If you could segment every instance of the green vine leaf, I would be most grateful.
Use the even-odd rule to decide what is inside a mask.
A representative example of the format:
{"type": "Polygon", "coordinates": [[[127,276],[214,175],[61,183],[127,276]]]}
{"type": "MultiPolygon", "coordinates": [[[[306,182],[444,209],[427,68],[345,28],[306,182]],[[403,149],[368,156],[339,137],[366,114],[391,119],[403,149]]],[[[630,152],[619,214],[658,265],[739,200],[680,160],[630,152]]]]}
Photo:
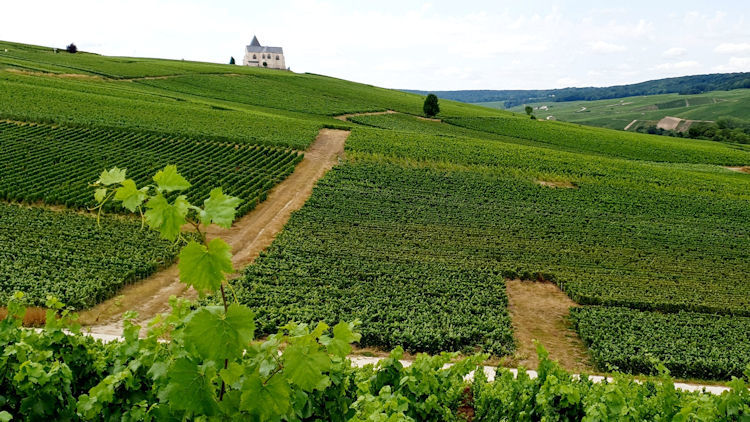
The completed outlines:
{"type": "Polygon", "coordinates": [[[161,193],[158,193],[146,202],[147,210],[144,215],[146,222],[151,228],[159,231],[163,237],[169,240],[175,240],[180,233],[181,226],[186,223],[186,217],[189,207],[186,197],[183,194],[176,198],[174,203],[171,205],[161,193]]]}
{"type": "Polygon", "coordinates": [[[284,378],[280,376],[273,376],[265,385],[257,371],[247,377],[242,387],[242,391],[240,409],[246,411],[261,420],[278,420],[280,416],[286,415],[291,408],[290,394],[291,392],[290,386],[284,378]]]}
{"type": "Polygon", "coordinates": [[[180,358],[173,364],[168,373],[169,383],[159,394],[159,399],[168,401],[173,409],[193,412],[199,415],[215,415],[218,409],[218,405],[215,398],[216,394],[211,379],[216,372],[210,368],[202,367],[186,358],[180,358]]]}
{"type": "Polygon", "coordinates": [[[358,325],[358,322],[351,322],[347,323],[342,321],[333,327],[333,337],[323,336],[320,337],[320,341],[326,348],[328,352],[338,357],[345,358],[352,350],[351,343],[359,341],[361,338],[361,334],[354,331],[356,326],[358,325]]]}
{"type": "Polygon", "coordinates": [[[240,198],[235,197],[224,194],[221,188],[213,188],[210,192],[209,198],[204,201],[204,209],[199,212],[199,216],[202,223],[206,225],[213,223],[225,228],[230,228],[235,216],[237,207],[242,202],[240,198]]]}
{"type": "Polygon", "coordinates": [[[253,339],[255,326],[254,321],[255,315],[249,308],[236,304],[231,304],[225,313],[219,306],[201,308],[195,312],[185,328],[185,339],[194,346],[201,358],[208,360],[221,361],[225,359],[235,359],[241,357],[245,349],[253,339]]]}
{"type": "Polygon", "coordinates": [[[183,177],[178,173],[176,165],[167,165],[164,169],[159,171],[154,175],[153,180],[162,191],[168,192],[187,189],[191,187],[191,184],[183,177]]]}
{"type": "Polygon", "coordinates": [[[229,386],[233,388],[238,389],[241,387],[240,382],[245,369],[243,365],[238,364],[237,362],[230,362],[226,369],[221,369],[219,372],[221,379],[229,386]]]}
{"type": "Polygon", "coordinates": [[[121,201],[123,206],[132,212],[135,212],[138,207],[145,201],[147,197],[148,187],[144,187],[138,190],[135,183],[132,179],[127,179],[121,182],[121,187],[116,189],[115,199],[121,201]]]}
{"type": "Polygon", "coordinates": [[[95,183],[96,184],[107,186],[111,185],[118,184],[125,180],[126,169],[121,169],[114,167],[110,170],[103,170],[99,178],[95,183]]]}
{"type": "Polygon", "coordinates": [[[97,188],[94,193],[94,197],[97,202],[99,203],[103,202],[107,194],[108,190],[107,188],[97,188]]]}
{"type": "Polygon", "coordinates": [[[291,382],[297,385],[305,391],[310,392],[316,389],[320,390],[326,388],[330,383],[330,378],[323,374],[331,369],[331,359],[327,354],[318,349],[318,345],[314,343],[291,345],[284,350],[282,357],[284,362],[285,374],[289,378],[291,382]]]}
{"type": "Polygon", "coordinates": [[[180,252],[178,265],[180,280],[199,291],[207,291],[212,292],[217,290],[225,279],[225,273],[230,273],[234,271],[231,259],[231,248],[222,238],[216,238],[211,241],[207,247],[191,240],[185,248],[180,252]]]}

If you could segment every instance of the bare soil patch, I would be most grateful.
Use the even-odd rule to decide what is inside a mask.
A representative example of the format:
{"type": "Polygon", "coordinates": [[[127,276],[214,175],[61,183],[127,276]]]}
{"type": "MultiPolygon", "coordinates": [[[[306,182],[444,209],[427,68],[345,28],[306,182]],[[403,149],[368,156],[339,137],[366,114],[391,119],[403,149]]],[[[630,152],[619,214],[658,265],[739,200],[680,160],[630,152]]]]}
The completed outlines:
{"type": "Polygon", "coordinates": [[[737,172],[747,173],[750,174],[750,166],[742,166],[738,167],[725,167],[726,169],[731,170],[737,172]]]}
{"type": "MultiPolygon", "coordinates": [[[[322,129],[316,139],[306,152],[304,158],[297,166],[292,174],[272,190],[265,201],[261,203],[251,212],[234,223],[230,229],[223,229],[216,226],[207,227],[208,237],[221,236],[233,247],[233,264],[238,271],[253,261],[261,251],[268,247],[289,219],[292,213],[302,207],[309,197],[316,182],[343,157],[344,145],[350,131],[327,129],[322,129]]],[[[169,310],[168,300],[170,296],[196,298],[198,293],[179,282],[177,265],[173,265],[142,281],[124,288],[120,295],[104,302],[80,314],[80,322],[95,333],[120,335],[122,331],[122,319],[125,312],[131,310],[138,312],[139,316],[135,322],[144,323],[156,315],[169,310]]]]}
{"type": "Polygon", "coordinates": [[[675,130],[681,122],[682,118],[676,117],[667,116],[658,121],[657,128],[665,130],[675,130]]]}
{"type": "Polygon", "coordinates": [[[420,116],[414,116],[418,119],[428,121],[438,122],[442,122],[442,120],[438,118],[431,118],[420,116]]]}
{"type": "Polygon", "coordinates": [[[379,115],[394,114],[399,113],[393,110],[385,110],[387,111],[376,112],[354,113],[334,116],[335,119],[343,121],[347,121],[349,117],[360,116],[379,115]]]}
{"type": "Polygon", "coordinates": [[[81,74],[69,73],[58,73],[48,72],[32,71],[20,69],[12,68],[6,68],[5,70],[11,73],[19,74],[27,76],[39,76],[60,78],[77,79],[91,79],[100,80],[104,79],[103,77],[96,75],[81,74]]]}
{"type": "Polygon", "coordinates": [[[517,344],[517,351],[512,364],[518,364],[530,369],[537,369],[538,361],[534,340],[538,341],[547,349],[552,359],[558,361],[563,368],[571,371],[593,373],[593,368],[586,348],[570,325],[569,318],[569,308],[579,306],[574,302],[553,283],[512,280],[506,282],[509,301],[509,310],[517,344]]]}
{"type": "MultiPolygon", "coordinates": [[[[40,327],[44,325],[46,321],[46,309],[38,307],[30,307],[26,309],[23,320],[23,325],[27,327],[40,327]]],[[[8,314],[7,308],[3,307],[0,310],[0,321],[4,320],[8,314]]]]}
{"type": "Polygon", "coordinates": [[[539,180],[534,181],[539,185],[551,188],[577,189],[579,187],[572,182],[568,181],[557,181],[539,180]]]}

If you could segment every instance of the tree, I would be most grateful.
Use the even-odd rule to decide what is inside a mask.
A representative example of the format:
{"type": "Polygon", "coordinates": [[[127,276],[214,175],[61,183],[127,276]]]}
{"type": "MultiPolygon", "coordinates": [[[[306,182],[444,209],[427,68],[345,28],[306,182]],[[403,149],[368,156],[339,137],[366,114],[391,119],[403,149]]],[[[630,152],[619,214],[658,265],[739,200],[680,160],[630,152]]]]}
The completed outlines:
{"type": "Polygon", "coordinates": [[[78,53],[77,52],[78,50],[76,45],[73,43],[72,43],[66,47],[66,51],[72,54],[78,53]]]}
{"type": "Polygon", "coordinates": [[[231,57],[230,58],[229,64],[231,65],[235,65],[236,63],[234,58],[233,56],[231,57]]]}
{"type": "Polygon", "coordinates": [[[531,116],[532,112],[533,112],[533,108],[532,107],[527,105],[526,107],[525,105],[525,111],[527,115],[531,116]]]}
{"type": "Polygon", "coordinates": [[[438,97],[433,94],[429,94],[426,98],[423,107],[424,114],[431,117],[437,115],[440,111],[438,101],[438,97]]]}

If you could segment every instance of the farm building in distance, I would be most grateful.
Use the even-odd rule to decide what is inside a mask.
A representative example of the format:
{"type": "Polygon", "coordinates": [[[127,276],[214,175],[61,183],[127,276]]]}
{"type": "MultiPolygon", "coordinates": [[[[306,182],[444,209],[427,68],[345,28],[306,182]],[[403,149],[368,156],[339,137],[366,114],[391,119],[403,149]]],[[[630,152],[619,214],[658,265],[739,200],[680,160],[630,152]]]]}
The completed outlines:
{"type": "Polygon", "coordinates": [[[274,69],[286,69],[284,56],[282,47],[277,47],[261,46],[256,36],[254,36],[250,45],[246,46],[246,50],[244,58],[243,65],[257,67],[262,67],[274,69]]]}

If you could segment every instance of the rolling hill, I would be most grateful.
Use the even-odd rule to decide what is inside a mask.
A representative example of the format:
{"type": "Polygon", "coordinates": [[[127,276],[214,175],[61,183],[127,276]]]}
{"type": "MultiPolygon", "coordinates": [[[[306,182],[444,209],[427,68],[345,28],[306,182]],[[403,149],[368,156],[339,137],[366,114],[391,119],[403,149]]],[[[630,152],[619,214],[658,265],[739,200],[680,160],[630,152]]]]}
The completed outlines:
{"type": "MultiPolygon", "coordinates": [[[[579,305],[572,318],[596,368],[655,374],[661,360],[676,376],[723,380],[740,375],[750,360],[750,286],[747,282],[750,245],[750,175],[738,170],[750,165],[749,149],[712,141],[669,138],[552,121],[532,120],[518,113],[442,99],[436,122],[421,117],[423,96],[316,75],[204,63],[61,53],[42,47],[0,41],[0,196],[5,201],[0,239],[0,301],[7,302],[15,290],[28,290],[28,304],[43,306],[49,293],[81,309],[116,295],[123,285],[135,283],[176,259],[173,247],[142,235],[138,223],[128,216],[110,216],[98,236],[91,236],[95,224],[79,225],[77,211],[93,205],[85,180],[93,182],[103,169],[119,165],[144,184],[155,170],[174,163],[188,174],[200,196],[216,185],[244,202],[243,214],[264,201],[268,193],[293,171],[323,128],[349,131],[344,157],[316,185],[309,200],[291,218],[272,244],[230,284],[237,301],[254,309],[258,335],[273,335],[289,321],[306,323],[361,320],[360,346],[383,348],[404,347],[408,352],[483,351],[496,356],[512,356],[519,350],[505,284],[507,279],[554,283],[579,305]]],[[[686,97],[713,104],[711,93],[686,97]]],[[[731,91],[721,100],[732,101],[742,91],[731,91]]],[[[569,335],[561,321],[560,336],[569,335]]],[[[669,95],[658,104],[676,101],[669,95]]]]}
{"type": "MultiPolygon", "coordinates": [[[[697,75],[660,79],[631,84],[606,87],[580,87],[540,90],[478,90],[436,91],[432,92],[441,98],[470,103],[494,103],[498,107],[510,108],[528,103],[551,102],[589,101],[639,96],[667,94],[673,93],[685,95],[699,94],[712,91],[750,88],[750,73],[746,72],[742,73],[736,73],[697,75]]],[[[428,91],[410,90],[405,91],[425,95],[428,91]]]]}
{"type": "MultiPolygon", "coordinates": [[[[666,117],[676,117],[685,121],[698,122],[702,121],[713,122],[727,117],[747,122],[750,111],[750,89],[739,89],[730,91],[717,91],[696,95],[682,95],[672,94],[629,97],[612,100],[530,103],[538,117],[543,119],[550,116],[558,120],[622,130],[634,131],[640,128],[658,125],[660,121],[666,117]]],[[[513,107],[512,111],[523,112],[523,106],[513,107]]],[[[679,129],[685,132],[690,126],[684,124],[679,129]]],[[[495,106],[489,102],[486,106],[495,106]]]]}

